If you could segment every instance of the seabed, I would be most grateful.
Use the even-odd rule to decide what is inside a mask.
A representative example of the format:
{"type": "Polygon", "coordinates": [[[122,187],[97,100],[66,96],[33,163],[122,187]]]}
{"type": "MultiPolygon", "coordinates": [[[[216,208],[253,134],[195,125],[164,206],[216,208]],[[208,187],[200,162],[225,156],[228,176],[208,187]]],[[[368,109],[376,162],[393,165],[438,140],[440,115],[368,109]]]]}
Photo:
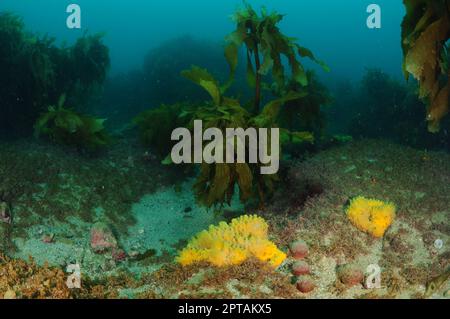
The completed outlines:
{"type": "MultiPolygon", "coordinates": [[[[3,159],[0,163],[0,192],[1,196],[15,199],[11,208],[13,219],[10,224],[1,223],[1,247],[10,256],[0,255],[0,296],[28,298],[423,298],[428,280],[439,275],[450,264],[450,154],[443,152],[426,152],[381,140],[360,140],[333,147],[301,159],[285,160],[281,163],[282,182],[273,199],[263,208],[244,207],[237,201],[230,206],[215,210],[197,206],[192,190],[193,179],[189,178],[179,183],[179,172],[162,165],[136,142],[123,139],[100,157],[89,158],[58,146],[28,140],[0,144],[0,152],[3,159]],[[257,260],[249,260],[239,266],[213,267],[205,263],[183,267],[175,262],[176,255],[193,235],[220,221],[228,221],[244,213],[262,216],[270,226],[270,239],[289,256],[276,270],[257,260]],[[354,227],[345,215],[345,208],[351,198],[358,196],[378,198],[394,203],[397,208],[395,220],[382,238],[374,238],[354,227]],[[289,253],[289,243],[302,239],[310,250],[304,261],[311,267],[311,278],[316,288],[307,294],[297,290],[291,268],[294,260],[289,253]],[[337,269],[343,265],[350,265],[365,272],[369,265],[380,266],[381,288],[369,290],[362,282],[349,287],[339,280],[337,269]],[[91,229],[99,222],[109,225],[120,249],[120,254],[94,252],[91,245],[91,229]],[[78,263],[81,271],[81,289],[68,289],[66,266],[78,263]]],[[[449,281],[427,298],[448,298],[450,286],[449,281]]]]}

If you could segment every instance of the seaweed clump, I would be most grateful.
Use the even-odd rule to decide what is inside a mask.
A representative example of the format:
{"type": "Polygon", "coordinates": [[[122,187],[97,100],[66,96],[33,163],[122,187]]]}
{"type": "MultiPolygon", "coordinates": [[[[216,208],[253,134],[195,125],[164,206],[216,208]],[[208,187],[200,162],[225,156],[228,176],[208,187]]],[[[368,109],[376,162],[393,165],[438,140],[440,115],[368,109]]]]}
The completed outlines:
{"type": "MultiPolygon", "coordinates": [[[[400,143],[416,147],[436,148],[450,146],[445,130],[435,134],[427,132],[427,124],[423,119],[425,115],[425,105],[417,95],[417,83],[404,84],[379,69],[367,69],[365,74],[358,88],[350,91],[346,97],[338,96],[337,101],[342,104],[337,106],[339,112],[345,111],[350,121],[348,125],[349,132],[355,137],[384,138],[400,143]],[[351,107],[344,102],[351,102],[351,107]],[[370,124],[377,123],[377,125],[370,124]]],[[[441,128],[449,128],[449,119],[442,119],[441,128]]]]}
{"type": "Polygon", "coordinates": [[[440,121],[449,112],[450,74],[449,63],[448,40],[450,37],[450,1],[446,0],[429,1],[425,0],[404,0],[407,12],[402,25],[402,45],[404,53],[404,71],[407,78],[411,74],[415,79],[419,81],[419,96],[426,100],[428,107],[427,114],[428,128],[430,132],[437,133],[440,129],[440,121]]]}
{"type": "MultiPolygon", "coordinates": [[[[221,160],[211,164],[207,163],[201,164],[200,173],[194,186],[197,199],[200,203],[208,207],[220,204],[230,204],[235,191],[235,187],[238,187],[241,202],[246,202],[257,194],[261,206],[273,193],[279,177],[275,174],[263,175],[258,172],[264,163],[240,163],[236,161],[228,164],[223,157],[221,160]]],[[[242,128],[242,130],[275,127],[280,108],[288,101],[299,97],[300,95],[293,93],[267,103],[260,114],[254,116],[239,104],[238,100],[222,96],[220,85],[208,71],[194,66],[191,70],[184,71],[182,74],[204,88],[211,96],[213,102],[197,108],[190,114],[191,122],[189,126],[192,130],[194,120],[202,120],[204,129],[216,128],[225,133],[227,128],[242,128]]],[[[298,134],[300,141],[308,141],[311,136],[298,134]]],[[[251,143],[244,143],[246,154],[249,149],[251,143]]],[[[222,145],[215,145],[226,150],[226,139],[222,145]]],[[[269,145],[271,144],[269,135],[269,145]]]]}
{"type": "Polygon", "coordinates": [[[174,143],[170,143],[172,131],[177,128],[186,126],[189,121],[180,115],[186,107],[180,104],[164,105],[164,104],[158,107],[150,109],[142,112],[133,119],[133,124],[137,126],[139,130],[139,133],[142,144],[148,147],[152,147],[158,154],[158,155],[164,157],[168,155],[174,143]]]}
{"type": "MultiPolygon", "coordinates": [[[[283,16],[275,12],[269,14],[264,8],[260,16],[247,4],[233,16],[237,29],[226,38],[225,56],[230,68],[230,75],[228,81],[221,85],[206,69],[194,66],[189,70],[183,71],[182,75],[200,86],[208,92],[212,101],[205,105],[197,108],[191,115],[191,119],[202,120],[204,128],[218,128],[224,133],[227,128],[234,128],[251,129],[279,127],[278,120],[283,107],[287,102],[300,99],[309,95],[306,90],[293,90],[285,84],[293,81],[302,87],[308,86],[308,76],[298,57],[309,57],[327,69],[325,64],[315,59],[311,51],[297,44],[292,39],[281,33],[277,25],[282,20],[283,16]],[[254,89],[254,96],[251,102],[243,106],[238,99],[224,96],[235,78],[239,57],[239,48],[244,45],[247,53],[247,81],[250,87],[254,89]],[[270,73],[275,81],[274,85],[278,88],[279,96],[260,107],[263,88],[271,89],[271,85],[263,82],[264,77],[270,73]],[[283,55],[289,60],[291,69],[290,80],[284,69],[282,62],[283,55]]],[[[277,174],[267,175],[260,174],[261,162],[251,164],[243,163],[220,163],[216,162],[211,164],[203,163],[194,188],[198,200],[207,206],[230,203],[235,191],[235,186],[239,188],[241,201],[246,202],[257,195],[260,206],[274,193],[277,174]]],[[[300,132],[294,133],[284,129],[282,141],[293,140],[292,135],[299,143],[311,141],[311,134],[300,132]]]]}
{"type": "MultiPolygon", "coordinates": [[[[323,107],[328,106],[334,101],[327,88],[317,79],[317,75],[312,71],[308,70],[306,74],[308,81],[308,86],[304,87],[293,81],[288,82],[285,87],[284,91],[304,92],[305,95],[287,102],[279,116],[279,123],[288,130],[292,132],[296,131],[307,132],[311,133],[310,143],[314,143],[324,137],[325,133],[326,117],[323,107]]],[[[289,135],[289,144],[297,144],[296,134],[289,135]]],[[[281,92],[275,92],[278,96],[281,92]]]]}
{"type": "Polygon", "coordinates": [[[13,260],[0,254],[0,298],[11,299],[21,298],[22,299],[67,299],[71,297],[71,293],[66,284],[66,275],[61,269],[49,267],[47,264],[42,267],[38,267],[32,259],[28,263],[21,260],[13,260]]]}
{"type": "Polygon", "coordinates": [[[174,104],[184,101],[203,101],[207,96],[204,91],[185,79],[178,76],[181,71],[188,68],[192,65],[197,65],[201,63],[206,63],[204,66],[218,74],[226,74],[227,70],[227,66],[225,62],[222,58],[223,52],[220,43],[211,42],[184,35],[165,42],[150,51],[145,58],[144,64],[141,71],[142,75],[141,85],[144,92],[144,100],[152,100],[156,105],[163,104],[174,104]]]}
{"type": "Polygon", "coordinates": [[[323,62],[316,59],[312,51],[296,43],[294,38],[287,36],[280,31],[278,24],[283,20],[283,15],[276,12],[268,13],[264,7],[259,16],[248,3],[233,15],[233,20],[236,24],[236,30],[226,37],[227,45],[225,49],[225,54],[231,69],[230,79],[224,88],[226,89],[232,83],[238,62],[238,52],[240,47],[244,45],[246,49],[247,63],[247,79],[250,86],[254,88],[253,113],[259,113],[260,107],[262,89],[268,89],[272,86],[263,81],[263,77],[271,73],[272,78],[275,82],[274,84],[280,93],[280,95],[284,95],[288,93],[286,89],[286,81],[296,83],[305,88],[308,84],[308,76],[298,57],[307,57],[322,66],[324,70],[329,71],[328,66],[323,62]],[[283,63],[283,56],[287,59],[289,63],[292,78],[288,80],[283,63]]]}
{"type": "Polygon", "coordinates": [[[35,126],[35,133],[37,137],[44,135],[48,137],[53,141],[58,143],[83,149],[93,151],[97,150],[109,144],[110,138],[104,127],[105,119],[99,119],[78,113],[73,110],[64,107],[65,99],[65,95],[62,95],[57,106],[50,106],[47,112],[42,114],[38,119],[35,126]]]}
{"type": "Polygon", "coordinates": [[[40,113],[49,105],[55,105],[62,94],[66,93],[68,102],[76,108],[86,107],[89,101],[98,94],[105,78],[110,64],[108,48],[102,43],[102,35],[85,35],[76,41],[75,45],[68,47],[55,45],[55,39],[48,36],[40,36],[25,30],[25,25],[20,17],[11,13],[3,12],[0,16],[0,76],[0,104],[2,108],[0,115],[0,131],[3,136],[16,137],[32,134],[34,124],[40,113]]]}

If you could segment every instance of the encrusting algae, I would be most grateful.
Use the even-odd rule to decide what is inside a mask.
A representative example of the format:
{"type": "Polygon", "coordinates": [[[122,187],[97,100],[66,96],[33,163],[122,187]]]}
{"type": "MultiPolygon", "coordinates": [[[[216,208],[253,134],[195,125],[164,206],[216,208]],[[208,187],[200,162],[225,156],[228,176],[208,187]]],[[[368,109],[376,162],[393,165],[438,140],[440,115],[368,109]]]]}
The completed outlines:
{"type": "Polygon", "coordinates": [[[378,200],[365,198],[365,197],[360,196],[353,199],[346,211],[348,217],[353,224],[359,229],[377,238],[381,238],[392,223],[395,217],[396,208],[394,204],[385,202],[378,200]]]}
{"type": "Polygon", "coordinates": [[[240,264],[252,256],[264,262],[268,262],[272,266],[276,268],[286,259],[286,254],[278,249],[277,246],[268,239],[268,225],[264,219],[255,215],[245,215],[232,220],[229,224],[222,222],[217,226],[211,225],[208,230],[204,230],[191,239],[186,248],[184,248],[176,259],[177,262],[184,266],[203,261],[219,267],[240,264]]]}

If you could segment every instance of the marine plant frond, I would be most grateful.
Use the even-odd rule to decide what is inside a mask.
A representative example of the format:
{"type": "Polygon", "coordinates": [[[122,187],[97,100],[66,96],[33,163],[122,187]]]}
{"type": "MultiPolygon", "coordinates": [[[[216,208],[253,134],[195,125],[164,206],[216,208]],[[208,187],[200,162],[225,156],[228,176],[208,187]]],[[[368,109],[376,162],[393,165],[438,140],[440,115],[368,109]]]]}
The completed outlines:
{"type": "Polygon", "coordinates": [[[264,106],[262,111],[259,115],[255,116],[252,120],[252,124],[258,127],[273,127],[276,123],[282,106],[286,104],[287,102],[303,98],[309,94],[306,92],[299,92],[291,91],[283,96],[277,99],[273,100],[269,102],[264,106]]]}
{"type": "Polygon", "coordinates": [[[261,100],[262,77],[271,73],[272,77],[279,87],[284,87],[287,77],[283,63],[283,56],[289,62],[291,78],[302,86],[308,85],[308,79],[304,68],[299,58],[306,57],[319,64],[325,71],[329,71],[329,67],[323,62],[315,58],[312,51],[296,43],[296,39],[287,36],[282,33],[277,24],[281,22],[284,16],[276,12],[268,13],[264,7],[259,16],[248,3],[244,3],[244,7],[238,10],[234,15],[232,19],[236,24],[236,29],[226,37],[227,43],[226,51],[227,59],[234,62],[236,61],[239,48],[244,45],[246,49],[247,65],[247,79],[251,87],[255,87],[255,112],[259,111],[259,104],[261,100]]]}
{"type": "Polygon", "coordinates": [[[36,34],[26,30],[22,18],[14,14],[0,11],[0,94],[2,102],[2,113],[0,117],[0,132],[15,136],[32,135],[33,127],[41,112],[46,110],[50,104],[58,107],[58,98],[65,92],[67,97],[66,102],[77,109],[87,106],[94,95],[98,94],[106,77],[109,66],[109,50],[104,44],[101,35],[83,35],[73,46],[57,45],[54,37],[36,34]]]}
{"type": "Polygon", "coordinates": [[[201,68],[197,66],[192,66],[191,70],[186,70],[181,73],[184,77],[199,85],[207,91],[216,105],[220,105],[221,101],[221,90],[219,84],[213,76],[205,69],[201,68]]]}
{"type": "Polygon", "coordinates": [[[81,81],[85,83],[95,83],[102,82],[105,80],[107,72],[110,66],[109,50],[108,47],[103,44],[103,40],[104,34],[99,33],[92,35],[85,35],[79,39],[77,41],[70,51],[71,56],[74,62],[77,66],[77,73],[81,81]]]}
{"type": "Polygon", "coordinates": [[[304,143],[314,144],[315,140],[315,139],[314,135],[310,132],[303,131],[301,132],[292,132],[286,129],[281,129],[280,132],[280,141],[281,145],[290,144],[306,144],[304,143]]]}
{"type": "Polygon", "coordinates": [[[171,134],[174,129],[180,127],[185,127],[190,120],[194,113],[188,106],[180,104],[175,104],[173,105],[162,105],[156,108],[152,108],[142,112],[133,119],[133,124],[137,126],[139,131],[139,135],[142,143],[147,147],[152,147],[157,154],[162,157],[166,156],[170,151],[173,145],[171,141],[171,134]]]}
{"type": "Polygon", "coordinates": [[[63,104],[65,99],[65,95],[61,95],[58,106],[50,106],[47,112],[43,113],[37,120],[35,124],[35,136],[39,137],[44,135],[53,141],[62,144],[92,151],[97,150],[109,144],[111,140],[104,126],[105,119],[97,118],[82,114],[67,108],[63,104]]]}
{"type": "Polygon", "coordinates": [[[403,68],[407,79],[411,74],[419,83],[419,97],[425,100],[428,104],[427,117],[429,131],[435,133],[439,131],[441,119],[448,113],[449,109],[450,83],[449,79],[448,62],[447,43],[450,37],[450,1],[446,0],[429,1],[425,0],[404,0],[404,4],[406,8],[406,13],[402,25],[402,45],[404,56],[403,68]]]}

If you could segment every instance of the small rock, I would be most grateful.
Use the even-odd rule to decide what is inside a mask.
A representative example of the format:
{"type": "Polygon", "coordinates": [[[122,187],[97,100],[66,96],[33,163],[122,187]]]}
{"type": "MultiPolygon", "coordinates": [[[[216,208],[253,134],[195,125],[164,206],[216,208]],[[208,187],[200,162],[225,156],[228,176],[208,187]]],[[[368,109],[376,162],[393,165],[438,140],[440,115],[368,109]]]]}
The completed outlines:
{"type": "Polygon", "coordinates": [[[361,270],[354,266],[348,264],[337,267],[337,276],[342,283],[350,287],[353,286],[360,284],[364,279],[364,274],[361,270]]]}
{"type": "Polygon", "coordinates": [[[130,251],[129,254],[130,257],[133,258],[137,257],[139,254],[139,252],[134,250],[132,251],[130,251]]]}
{"type": "Polygon", "coordinates": [[[54,234],[50,234],[48,235],[44,235],[41,240],[43,241],[41,242],[48,243],[53,243],[54,239],[54,234]]]}
{"type": "Polygon", "coordinates": [[[16,295],[15,291],[11,290],[8,290],[4,293],[3,298],[4,299],[16,299],[16,295]]]}
{"type": "Polygon", "coordinates": [[[91,237],[90,241],[91,247],[95,253],[103,253],[108,250],[117,248],[117,241],[110,228],[106,224],[102,223],[96,223],[91,230],[91,237]]]}
{"type": "Polygon", "coordinates": [[[299,276],[310,274],[311,270],[309,265],[304,261],[297,261],[293,264],[292,269],[292,271],[294,275],[299,276]]]}
{"type": "Polygon", "coordinates": [[[436,239],[434,242],[434,247],[439,250],[443,248],[443,243],[442,239],[436,239]]]}
{"type": "Polygon", "coordinates": [[[306,257],[308,255],[309,251],[308,245],[302,240],[299,240],[292,243],[291,243],[290,247],[290,251],[292,255],[295,259],[302,259],[306,257]]]}
{"type": "Polygon", "coordinates": [[[296,286],[299,291],[303,293],[308,293],[314,290],[315,289],[315,285],[314,283],[309,276],[303,276],[298,279],[296,286]]]}
{"type": "Polygon", "coordinates": [[[113,249],[112,254],[112,258],[113,256],[114,261],[119,262],[126,260],[127,256],[127,255],[124,250],[120,249],[113,249]]]}

